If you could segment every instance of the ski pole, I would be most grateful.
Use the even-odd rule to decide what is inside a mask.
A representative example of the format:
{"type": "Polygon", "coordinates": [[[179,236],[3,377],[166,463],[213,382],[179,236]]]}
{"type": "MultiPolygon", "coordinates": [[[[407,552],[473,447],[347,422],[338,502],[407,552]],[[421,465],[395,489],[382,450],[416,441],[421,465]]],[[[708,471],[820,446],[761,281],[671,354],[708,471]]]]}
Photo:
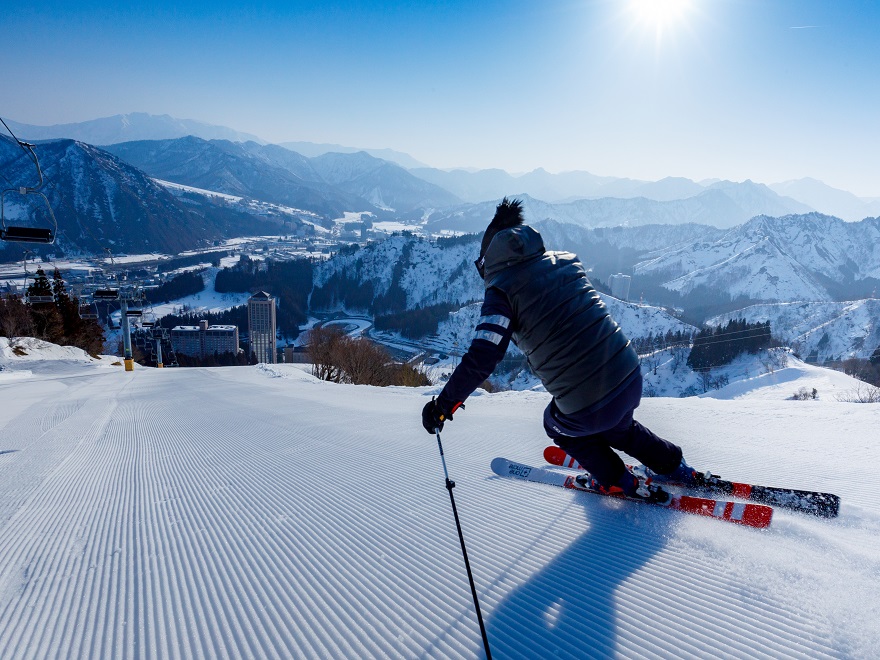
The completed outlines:
{"type": "Polygon", "coordinates": [[[453,489],[455,486],[455,482],[449,479],[439,428],[434,428],[436,435],[445,477],[445,484],[450,496],[450,499],[464,559],[478,621],[486,654],[487,660],[491,660],[491,655],[489,643],[480,608],[476,589],[468,557],[461,527],[453,494],[453,489]]]}

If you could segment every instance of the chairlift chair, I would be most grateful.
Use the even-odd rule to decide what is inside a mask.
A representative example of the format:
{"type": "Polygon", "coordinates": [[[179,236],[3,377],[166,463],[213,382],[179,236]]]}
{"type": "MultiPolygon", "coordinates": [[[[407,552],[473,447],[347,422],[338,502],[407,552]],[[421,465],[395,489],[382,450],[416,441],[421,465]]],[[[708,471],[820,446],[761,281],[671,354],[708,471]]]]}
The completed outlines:
{"type": "Polygon", "coordinates": [[[84,304],[80,305],[79,311],[79,315],[81,319],[86,320],[97,320],[99,317],[99,315],[96,307],[93,302],[92,304],[84,304]]]}
{"type": "Polygon", "coordinates": [[[143,315],[143,311],[140,309],[128,309],[125,313],[126,316],[130,318],[138,318],[143,315]]]}
{"type": "Polygon", "coordinates": [[[26,301],[31,304],[39,304],[54,303],[55,299],[53,295],[35,295],[26,293],[25,296],[26,301]]]}
{"type": "Polygon", "coordinates": [[[111,301],[114,300],[118,300],[119,296],[119,292],[118,289],[96,289],[92,295],[93,300],[111,301]]]}
{"type": "Polygon", "coordinates": [[[48,199],[40,190],[44,183],[41,169],[32,144],[18,141],[19,145],[24,149],[29,152],[37,169],[39,180],[38,186],[32,187],[24,186],[4,190],[0,195],[0,240],[11,242],[16,242],[38,244],[50,244],[54,243],[58,228],[57,221],[48,199]],[[5,216],[5,201],[7,193],[19,194],[23,196],[32,195],[39,195],[44,201],[51,220],[51,226],[40,227],[11,225],[7,224],[5,216]]]}
{"type": "Polygon", "coordinates": [[[86,298],[84,301],[82,298],[79,307],[79,317],[85,321],[97,321],[99,316],[98,311],[98,305],[90,301],[86,298]]]}

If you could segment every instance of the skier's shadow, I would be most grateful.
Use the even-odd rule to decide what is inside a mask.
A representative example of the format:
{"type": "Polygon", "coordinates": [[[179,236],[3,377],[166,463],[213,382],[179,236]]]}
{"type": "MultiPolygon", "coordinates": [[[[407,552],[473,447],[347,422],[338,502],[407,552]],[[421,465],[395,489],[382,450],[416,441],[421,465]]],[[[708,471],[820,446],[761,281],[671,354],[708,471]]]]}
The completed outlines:
{"type": "MultiPolygon", "coordinates": [[[[494,610],[486,624],[493,652],[497,649],[499,657],[577,657],[600,658],[618,655],[617,589],[650,560],[666,543],[670,512],[639,504],[609,501],[589,494],[578,494],[575,503],[583,507],[589,528],[526,582],[512,591],[494,610]]],[[[573,505],[565,515],[577,515],[581,507],[573,505]]],[[[540,551],[534,545],[529,552],[540,551]]]]}

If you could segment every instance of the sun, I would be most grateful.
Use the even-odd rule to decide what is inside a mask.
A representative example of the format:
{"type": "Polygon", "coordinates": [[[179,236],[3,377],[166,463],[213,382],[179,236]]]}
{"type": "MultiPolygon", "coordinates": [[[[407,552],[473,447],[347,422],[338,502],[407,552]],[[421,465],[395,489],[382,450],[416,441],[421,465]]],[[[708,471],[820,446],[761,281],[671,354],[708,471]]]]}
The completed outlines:
{"type": "Polygon", "coordinates": [[[648,27],[652,27],[659,32],[671,27],[682,20],[687,14],[692,4],[692,0],[630,0],[630,9],[638,21],[648,27]]]}

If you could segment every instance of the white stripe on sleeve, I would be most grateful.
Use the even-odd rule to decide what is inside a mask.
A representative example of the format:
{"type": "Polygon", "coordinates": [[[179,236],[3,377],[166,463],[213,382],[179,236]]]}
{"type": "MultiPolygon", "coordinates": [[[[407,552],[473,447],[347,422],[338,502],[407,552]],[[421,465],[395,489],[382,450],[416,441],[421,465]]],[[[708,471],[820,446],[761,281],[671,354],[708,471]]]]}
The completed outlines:
{"type": "Polygon", "coordinates": [[[474,339],[481,339],[489,341],[499,346],[503,338],[501,334],[495,332],[484,330],[478,330],[475,334],[474,339]]]}
{"type": "Polygon", "coordinates": [[[502,315],[492,315],[490,316],[481,316],[479,320],[478,324],[491,324],[499,326],[505,329],[509,327],[510,323],[510,319],[502,315]]]}

